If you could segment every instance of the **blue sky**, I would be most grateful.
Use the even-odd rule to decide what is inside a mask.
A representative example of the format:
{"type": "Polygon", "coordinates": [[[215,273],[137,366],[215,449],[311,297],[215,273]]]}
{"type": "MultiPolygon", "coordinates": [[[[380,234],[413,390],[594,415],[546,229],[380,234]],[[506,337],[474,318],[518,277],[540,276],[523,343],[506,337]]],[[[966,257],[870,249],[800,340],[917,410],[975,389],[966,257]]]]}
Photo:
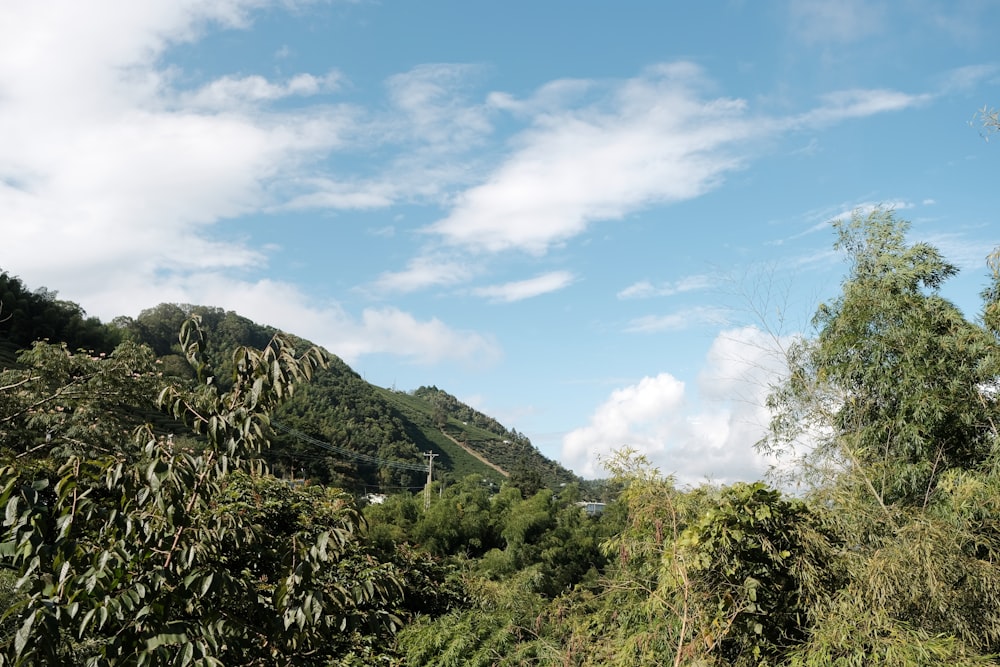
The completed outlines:
{"type": "Polygon", "coordinates": [[[11,0],[0,5],[0,266],[33,287],[47,286],[105,320],[170,301],[220,306],[314,340],[342,357],[372,383],[404,390],[434,384],[530,436],[541,451],[587,477],[601,476],[600,456],[629,444],[684,481],[757,479],[771,464],[752,449],[768,416],[762,405],[768,383],[780,373],[780,347],[804,332],[817,303],[836,296],[845,266],[832,249],[831,220],[881,203],[912,222],[912,239],[933,242],[963,271],[946,293],[975,317],[988,252],[1000,241],[996,176],[1000,147],[984,140],[972,120],[983,105],[1000,106],[999,3],[995,0],[628,2],[324,2],[252,0],[113,2],[11,0]]]}

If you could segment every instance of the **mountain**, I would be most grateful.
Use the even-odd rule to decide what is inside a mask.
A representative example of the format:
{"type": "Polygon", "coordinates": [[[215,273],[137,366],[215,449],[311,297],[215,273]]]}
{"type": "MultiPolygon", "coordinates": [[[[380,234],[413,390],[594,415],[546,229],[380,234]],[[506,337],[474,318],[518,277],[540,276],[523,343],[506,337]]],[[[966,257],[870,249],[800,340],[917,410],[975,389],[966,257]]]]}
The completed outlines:
{"type": "MultiPolygon", "coordinates": [[[[426,483],[428,459],[433,458],[434,478],[447,482],[476,474],[497,486],[506,478],[527,493],[580,480],[570,471],[542,455],[527,438],[436,387],[421,387],[411,392],[400,392],[369,384],[340,359],[331,353],[329,366],[316,372],[272,417],[276,433],[266,457],[276,475],[334,485],[357,492],[419,490],[426,483]]],[[[190,315],[200,316],[206,337],[205,354],[215,380],[224,386],[232,370],[231,351],[239,345],[263,348],[277,331],[220,308],[182,304],[163,304],[143,311],[136,317],[117,317],[109,326],[87,316],[78,305],[56,299],[56,293],[45,289],[30,291],[17,279],[0,272],[0,366],[14,364],[15,353],[40,338],[66,343],[68,348],[108,352],[126,337],[147,344],[156,354],[164,374],[182,380],[194,377],[176,342],[180,326],[190,315]]],[[[156,414],[149,416],[161,430],[185,433],[183,426],[156,414]]],[[[292,335],[297,348],[305,349],[313,344],[292,335]]]]}

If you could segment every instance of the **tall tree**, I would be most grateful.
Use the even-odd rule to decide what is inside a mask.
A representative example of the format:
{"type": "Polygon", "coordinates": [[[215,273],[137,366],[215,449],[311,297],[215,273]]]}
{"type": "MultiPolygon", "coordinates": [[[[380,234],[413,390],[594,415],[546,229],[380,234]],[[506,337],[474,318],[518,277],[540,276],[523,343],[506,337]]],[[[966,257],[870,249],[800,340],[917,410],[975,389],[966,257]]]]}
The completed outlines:
{"type": "Polygon", "coordinates": [[[233,473],[260,474],[260,450],[268,444],[269,413],[324,361],[316,348],[299,355],[289,341],[278,336],[264,349],[237,348],[233,353],[230,389],[223,391],[206,377],[199,323],[191,319],[183,326],[180,346],[201,381],[193,386],[170,384],[154,400],[190,425],[201,441],[194,451],[140,427],[131,439],[101,422],[114,413],[103,402],[110,387],[125,386],[141,393],[156,376],[149,351],[129,343],[108,358],[78,359],[64,350],[41,345],[22,359],[22,368],[4,373],[0,386],[4,415],[0,429],[17,426],[0,468],[0,503],[6,510],[0,540],[0,565],[18,573],[17,603],[6,614],[17,618],[17,629],[0,648],[0,665],[116,665],[327,664],[344,651],[345,641],[330,641],[331,633],[352,633],[369,621],[393,626],[401,584],[392,570],[371,559],[355,560],[360,515],[334,493],[283,493],[281,484],[238,482],[233,473]],[[55,450],[49,440],[60,442],[92,422],[75,418],[89,414],[101,429],[80,440],[89,447],[55,450]],[[291,512],[295,502],[309,502],[309,520],[296,519],[275,528],[270,512],[291,512]],[[260,559],[246,559],[247,552],[258,552],[260,559]]]}
{"type": "Polygon", "coordinates": [[[927,243],[906,244],[907,222],[897,219],[891,210],[877,209],[865,216],[856,213],[850,220],[834,223],[838,234],[837,248],[846,253],[850,268],[839,298],[820,307],[814,321],[819,333],[814,340],[802,342],[791,351],[791,379],[772,396],[771,403],[778,415],[764,447],[779,448],[804,435],[816,446],[814,457],[826,457],[839,473],[846,467],[859,477],[880,504],[926,505],[946,470],[975,468],[988,458],[996,441],[997,394],[984,390],[994,382],[996,340],[987,330],[967,320],[957,307],[939,295],[939,287],[958,270],[927,243]]]}
{"type": "MultiPolygon", "coordinates": [[[[1000,527],[982,513],[1000,502],[997,371],[998,344],[988,316],[984,327],[966,318],[958,308],[940,295],[940,286],[957,271],[932,245],[906,242],[909,225],[889,210],[878,209],[837,223],[837,247],[845,252],[850,266],[839,298],[818,310],[816,337],[791,348],[789,378],[770,398],[776,416],[763,447],[780,451],[797,439],[806,452],[797,471],[814,481],[811,504],[843,546],[828,553],[829,587],[807,614],[813,619],[806,639],[790,656],[793,665],[860,664],[983,664],[1000,646],[1000,527]]],[[[985,291],[987,315],[996,308],[996,262],[992,286],[985,291]]]]}

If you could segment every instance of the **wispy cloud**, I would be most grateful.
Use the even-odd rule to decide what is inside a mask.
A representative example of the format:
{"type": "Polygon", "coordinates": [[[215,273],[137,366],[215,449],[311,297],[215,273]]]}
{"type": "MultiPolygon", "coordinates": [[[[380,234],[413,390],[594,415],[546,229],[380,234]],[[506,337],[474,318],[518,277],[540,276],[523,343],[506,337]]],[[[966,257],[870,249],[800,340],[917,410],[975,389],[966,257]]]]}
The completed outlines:
{"type": "Polygon", "coordinates": [[[984,271],[987,265],[986,261],[991,252],[998,247],[997,239],[993,238],[989,240],[969,238],[968,233],[938,233],[920,239],[939,249],[945,259],[953,263],[963,270],[974,271],[984,271]]]}
{"type": "Polygon", "coordinates": [[[654,284],[648,281],[641,281],[633,284],[618,292],[617,297],[621,299],[634,299],[669,296],[687,292],[708,289],[716,285],[719,279],[715,276],[704,274],[698,274],[685,277],[677,281],[654,284]]]}
{"type": "Polygon", "coordinates": [[[682,330],[707,324],[714,325],[727,325],[732,313],[726,308],[707,306],[700,306],[682,310],[666,315],[653,315],[637,318],[631,321],[624,331],[631,333],[655,333],[682,330]]]}
{"type": "Polygon", "coordinates": [[[404,270],[384,273],[377,278],[371,287],[378,292],[403,293],[418,291],[430,287],[463,283],[475,274],[474,270],[464,263],[443,257],[429,256],[419,256],[410,261],[404,270]]]}
{"type": "Polygon", "coordinates": [[[494,301],[507,302],[519,301],[563,289],[574,282],[575,276],[569,271],[555,271],[524,280],[477,288],[473,290],[474,294],[494,301]]]}
{"type": "Polygon", "coordinates": [[[468,64],[438,63],[420,65],[407,72],[391,76],[387,83],[389,98],[396,110],[402,113],[408,122],[398,124],[393,117],[393,124],[410,138],[438,150],[457,150],[462,152],[479,143],[493,131],[489,105],[470,101],[463,93],[463,87],[481,71],[480,67],[468,64]]]}
{"type": "Polygon", "coordinates": [[[996,63],[986,63],[956,68],[945,73],[943,77],[942,89],[944,93],[955,92],[966,92],[972,90],[986,82],[995,82],[1000,76],[1000,66],[996,63]]]}
{"type": "Polygon", "coordinates": [[[881,32],[884,28],[887,15],[886,9],[881,3],[868,0],[791,0],[789,7],[793,35],[804,42],[815,44],[850,43],[881,32]]]}
{"type": "Polygon", "coordinates": [[[822,125],[889,112],[894,112],[925,104],[931,101],[934,96],[928,93],[910,94],[895,90],[877,89],[853,89],[833,92],[825,95],[821,98],[821,105],[803,114],[789,118],[786,123],[791,126],[813,126],[822,125]]]}
{"type": "Polygon", "coordinates": [[[445,243],[472,251],[492,253],[513,250],[539,255],[587,231],[596,222],[618,219],[652,205],[694,198],[718,186],[728,174],[744,166],[752,158],[758,142],[770,136],[908,108],[927,103],[933,96],[882,89],[859,89],[834,92],[822,97],[819,105],[805,112],[784,117],[753,116],[744,100],[704,96],[711,83],[697,66],[681,62],[651,68],[633,79],[611,82],[569,82],[558,94],[540,93],[544,103],[533,99],[520,103],[508,95],[492,94],[493,106],[529,116],[531,125],[512,140],[513,151],[482,182],[455,195],[450,213],[424,230],[445,243]]]}
{"type": "Polygon", "coordinates": [[[593,221],[619,218],[654,202],[675,201],[692,198],[716,186],[724,174],[740,166],[741,160],[728,149],[734,141],[748,137],[751,128],[742,120],[746,104],[732,99],[703,99],[697,90],[705,84],[703,74],[693,65],[680,63],[650,69],[638,78],[603,86],[601,96],[585,105],[553,110],[533,118],[532,126],[513,140],[514,152],[483,183],[460,193],[450,213],[427,229],[451,244],[488,252],[516,249],[541,255],[554,245],[582,233],[593,221]]]}
{"type": "Polygon", "coordinates": [[[259,75],[240,77],[225,76],[210,82],[201,88],[180,94],[180,100],[184,107],[215,109],[245,108],[249,104],[253,104],[276,101],[287,97],[298,96],[306,97],[336,90],[342,77],[336,71],[323,76],[317,76],[307,73],[298,74],[282,83],[275,83],[259,75]]]}

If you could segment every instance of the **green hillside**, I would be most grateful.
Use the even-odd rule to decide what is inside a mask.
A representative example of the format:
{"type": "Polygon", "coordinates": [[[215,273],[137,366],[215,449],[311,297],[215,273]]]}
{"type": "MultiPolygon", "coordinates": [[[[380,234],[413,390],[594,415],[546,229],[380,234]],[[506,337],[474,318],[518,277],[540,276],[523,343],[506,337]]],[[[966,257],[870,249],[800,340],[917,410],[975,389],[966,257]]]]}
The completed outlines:
{"type": "Polygon", "coordinates": [[[461,442],[510,474],[534,478],[537,486],[555,488],[561,484],[581,481],[575,474],[541,454],[532,444],[528,437],[499,423],[496,419],[474,409],[441,389],[425,386],[413,391],[414,397],[429,405],[436,422],[448,435],[461,442]]]}
{"type": "MultiPolygon", "coordinates": [[[[541,455],[525,436],[478,412],[437,388],[422,387],[408,394],[371,385],[335,355],[330,354],[328,367],[317,371],[310,383],[300,386],[295,395],[272,416],[278,427],[266,456],[276,475],[338,486],[355,491],[416,491],[426,484],[427,453],[434,454],[434,478],[449,483],[476,474],[498,485],[511,474],[537,488],[576,480],[573,474],[541,455]]],[[[117,317],[111,325],[87,317],[78,305],[56,299],[56,292],[43,288],[31,291],[16,278],[0,272],[0,366],[14,366],[17,352],[39,339],[65,343],[69,349],[109,353],[120,340],[134,340],[152,348],[164,375],[184,383],[195,377],[176,341],[182,323],[194,314],[200,317],[205,335],[206,373],[225,389],[232,375],[232,350],[238,346],[262,348],[277,331],[220,308],[182,304],[161,304],[134,317],[117,317]]],[[[151,408],[143,418],[163,434],[184,433],[187,428],[151,408]]],[[[307,340],[295,338],[303,350],[313,345],[307,340]]]]}

